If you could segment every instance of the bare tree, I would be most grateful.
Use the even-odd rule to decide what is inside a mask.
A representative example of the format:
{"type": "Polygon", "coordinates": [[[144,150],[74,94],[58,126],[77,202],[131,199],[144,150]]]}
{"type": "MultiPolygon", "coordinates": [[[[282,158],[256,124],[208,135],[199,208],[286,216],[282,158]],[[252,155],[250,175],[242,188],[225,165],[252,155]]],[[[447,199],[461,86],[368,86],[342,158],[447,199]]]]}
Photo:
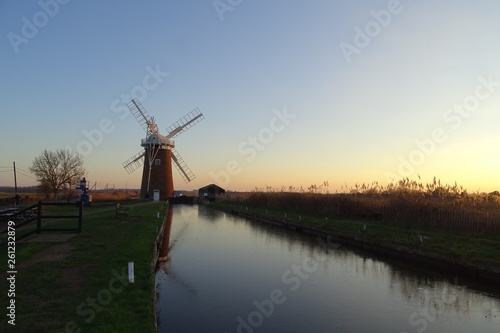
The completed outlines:
{"type": "Polygon", "coordinates": [[[36,177],[42,188],[50,189],[54,195],[54,200],[57,200],[57,195],[59,190],[66,191],[79,182],[80,178],[85,175],[84,162],[80,154],[76,154],[69,150],[64,150],[60,149],[55,151],[48,151],[46,148],[39,156],[35,158],[30,169],[30,170],[36,177]]]}

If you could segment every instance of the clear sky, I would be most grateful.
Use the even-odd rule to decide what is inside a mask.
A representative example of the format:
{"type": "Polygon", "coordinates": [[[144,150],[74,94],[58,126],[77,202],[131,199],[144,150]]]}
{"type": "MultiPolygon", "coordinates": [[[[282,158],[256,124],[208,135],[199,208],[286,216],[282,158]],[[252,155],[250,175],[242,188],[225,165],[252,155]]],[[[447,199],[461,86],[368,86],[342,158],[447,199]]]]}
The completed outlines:
{"type": "MultiPolygon", "coordinates": [[[[498,0],[454,1],[407,0],[403,1],[262,0],[78,1],[58,0],[0,2],[0,85],[1,89],[0,148],[0,184],[13,186],[12,161],[24,172],[44,149],[70,148],[84,155],[89,181],[98,187],[139,188],[141,175],[139,170],[128,176],[121,163],[142,149],[139,142],[145,135],[124,104],[136,96],[155,119],[163,135],[166,128],[197,106],[205,115],[204,120],[176,138],[176,148],[198,178],[186,185],[174,170],[175,189],[194,189],[214,182],[230,190],[250,190],[256,187],[307,186],[328,182],[330,193],[340,189],[340,185],[377,181],[382,184],[404,177],[430,182],[434,176],[446,184],[457,182],[470,190],[491,191],[500,189],[500,20],[498,0]]],[[[17,179],[20,186],[35,185],[33,179],[21,174],[17,179]]]]}

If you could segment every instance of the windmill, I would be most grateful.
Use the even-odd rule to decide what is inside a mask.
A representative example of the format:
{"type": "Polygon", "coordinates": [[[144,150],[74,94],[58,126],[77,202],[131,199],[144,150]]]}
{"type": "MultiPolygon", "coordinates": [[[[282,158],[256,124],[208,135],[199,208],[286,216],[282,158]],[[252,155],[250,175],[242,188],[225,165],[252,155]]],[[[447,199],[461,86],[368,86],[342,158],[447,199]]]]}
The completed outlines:
{"type": "Polygon", "coordinates": [[[127,105],[130,111],[146,133],[146,138],[141,140],[141,145],[143,149],[122,164],[127,172],[130,174],[138,168],[143,165],[143,171],[141,187],[141,198],[154,198],[154,200],[165,200],[172,197],[174,189],[173,184],[172,161],[185,182],[189,182],[195,178],[194,174],[187,165],[175,149],[175,143],[174,138],[205,118],[198,108],[195,109],[167,128],[168,135],[164,136],[160,134],[157,126],[153,117],[148,114],[140,102],[136,99],[132,99],[127,105]]]}

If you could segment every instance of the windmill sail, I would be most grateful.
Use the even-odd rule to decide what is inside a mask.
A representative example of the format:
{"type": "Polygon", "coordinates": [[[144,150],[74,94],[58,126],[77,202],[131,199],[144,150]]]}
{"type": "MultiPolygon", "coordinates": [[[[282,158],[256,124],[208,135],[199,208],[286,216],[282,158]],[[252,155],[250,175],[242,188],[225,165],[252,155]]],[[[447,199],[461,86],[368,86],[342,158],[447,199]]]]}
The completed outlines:
{"type": "Polygon", "coordinates": [[[130,174],[138,168],[142,166],[144,162],[144,158],[145,152],[146,151],[142,150],[141,151],[130,158],[122,164],[126,171],[130,174]]]}
{"type": "Polygon", "coordinates": [[[182,133],[199,122],[204,119],[204,116],[198,108],[197,108],[192,111],[176,122],[167,128],[167,138],[173,138],[182,133]]]}
{"type": "Polygon", "coordinates": [[[184,181],[187,183],[191,181],[197,177],[194,174],[179,154],[173,147],[172,150],[172,159],[174,163],[175,166],[179,172],[184,181]]]}
{"type": "Polygon", "coordinates": [[[141,126],[148,136],[153,133],[157,133],[158,131],[157,126],[154,121],[154,118],[150,116],[140,102],[136,99],[132,99],[131,101],[127,103],[127,107],[128,107],[130,111],[141,126]]]}

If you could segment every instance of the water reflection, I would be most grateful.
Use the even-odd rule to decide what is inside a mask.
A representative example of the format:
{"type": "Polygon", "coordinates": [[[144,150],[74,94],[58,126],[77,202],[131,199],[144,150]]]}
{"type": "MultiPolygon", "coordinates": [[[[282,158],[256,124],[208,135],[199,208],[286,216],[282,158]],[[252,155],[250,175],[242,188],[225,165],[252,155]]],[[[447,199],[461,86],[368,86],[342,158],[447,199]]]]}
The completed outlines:
{"type": "MultiPolygon", "coordinates": [[[[171,281],[183,286],[186,290],[192,293],[197,293],[194,287],[190,285],[187,281],[180,277],[176,272],[171,270],[171,258],[170,253],[178,240],[190,224],[184,222],[176,235],[172,240],[171,234],[173,219],[173,209],[169,209],[167,213],[164,232],[162,244],[157,264],[157,279],[166,280],[167,276],[170,276],[171,281]]],[[[157,289],[161,288],[161,284],[157,282],[157,289]]]]}
{"type": "Polygon", "coordinates": [[[367,252],[352,249],[276,227],[250,221],[201,206],[174,206],[166,229],[157,279],[159,297],[157,309],[161,332],[307,332],[421,332],[429,328],[428,332],[495,332],[500,324],[500,301],[496,297],[474,289],[454,278],[416,267],[409,263],[377,257],[367,252]],[[184,321],[186,312],[191,317],[184,321]]]}
{"type": "Polygon", "coordinates": [[[158,260],[159,268],[163,270],[168,274],[168,269],[167,264],[170,259],[169,254],[171,249],[170,240],[170,236],[172,224],[173,210],[168,208],[166,219],[164,233],[162,242],[162,246],[158,260]]]}

